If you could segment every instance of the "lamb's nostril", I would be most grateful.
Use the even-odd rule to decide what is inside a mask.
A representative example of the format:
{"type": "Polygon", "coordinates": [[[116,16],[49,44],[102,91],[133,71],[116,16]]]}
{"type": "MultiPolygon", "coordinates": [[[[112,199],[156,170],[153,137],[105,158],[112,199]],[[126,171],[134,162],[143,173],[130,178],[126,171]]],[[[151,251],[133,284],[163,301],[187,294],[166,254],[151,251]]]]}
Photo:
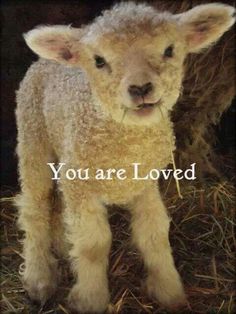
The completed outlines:
{"type": "Polygon", "coordinates": [[[130,85],[128,89],[129,94],[133,97],[140,96],[142,96],[142,90],[139,86],[135,85],[130,85]]]}
{"type": "Polygon", "coordinates": [[[141,86],[134,85],[130,85],[128,89],[129,94],[133,97],[143,96],[141,97],[143,97],[150,93],[153,89],[153,86],[151,82],[149,82],[141,86]]]}
{"type": "Polygon", "coordinates": [[[148,83],[142,86],[142,88],[144,95],[146,95],[152,91],[153,90],[153,86],[151,82],[148,82],[148,83]]]}

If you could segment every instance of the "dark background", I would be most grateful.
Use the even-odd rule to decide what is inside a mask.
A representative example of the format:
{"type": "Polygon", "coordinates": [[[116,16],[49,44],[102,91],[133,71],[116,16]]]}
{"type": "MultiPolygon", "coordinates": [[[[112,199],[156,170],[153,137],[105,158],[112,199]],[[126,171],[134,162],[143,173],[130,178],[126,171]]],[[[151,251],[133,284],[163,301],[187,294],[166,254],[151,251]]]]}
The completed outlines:
{"type": "MultiPolygon", "coordinates": [[[[2,188],[4,189],[17,187],[17,160],[15,155],[16,137],[16,129],[14,112],[15,108],[15,92],[18,88],[19,84],[32,61],[37,60],[37,56],[34,55],[26,45],[21,34],[40,24],[71,24],[75,27],[88,23],[104,9],[108,8],[117,1],[106,0],[94,1],[22,1],[2,1],[1,6],[2,35],[1,38],[1,174],[2,188]]],[[[225,154],[232,153],[235,141],[235,113],[236,103],[234,98],[233,103],[226,113],[224,113],[219,124],[216,128],[217,140],[215,145],[215,149],[225,154]]],[[[163,4],[167,9],[172,3],[178,1],[162,0],[163,4]]],[[[220,1],[234,5],[234,1],[220,1]]],[[[196,5],[196,1],[189,1],[192,6],[196,5]]],[[[216,2],[214,1],[203,1],[206,2],[216,2]]],[[[151,3],[156,1],[146,1],[151,3]]]]}

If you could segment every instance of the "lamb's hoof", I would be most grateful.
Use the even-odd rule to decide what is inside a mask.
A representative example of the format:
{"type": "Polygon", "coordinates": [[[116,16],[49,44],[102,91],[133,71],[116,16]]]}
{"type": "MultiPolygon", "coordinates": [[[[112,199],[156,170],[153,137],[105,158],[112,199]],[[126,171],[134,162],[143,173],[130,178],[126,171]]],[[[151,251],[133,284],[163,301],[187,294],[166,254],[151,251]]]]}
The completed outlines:
{"type": "Polygon", "coordinates": [[[48,299],[49,300],[52,297],[56,290],[56,285],[54,282],[50,282],[50,283],[41,279],[42,280],[40,280],[36,282],[28,281],[24,280],[23,282],[24,288],[27,292],[29,296],[32,301],[40,303],[42,305],[44,305],[48,299]]]}
{"type": "Polygon", "coordinates": [[[54,294],[56,289],[57,288],[53,285],[42,282],[40,282],[35,285],[30,287],[25,287],[31,300],[38,302],[42,305],[44,305],[48,299],[49,300],[54,294]]]}
{"type": "Polygon", "coordinates": [[[30,272],[26,269],[24,272],[22,280],[24,288],[27,292],[29,296],[32,301],[37,302],[43,305],[53,296],[56,290],[58,281],[57,276],[56,269],[52,270],[50,268],[50,272],[49,270],[45,268],[44,270],[40,271],[38,269],[33,271],[33,269],[32,268],[30,272]]]}
{"type": "Polygon", "coordinates": [[[77,312],[85,314],[86,313],[101,313],[105,312],[108,306],[110,297],[108,290],[105,288],[94,290],[96,289],[91,289],[90,291],[86,291],[86,292],[81,289],[80,289],[79,285],[75,285],[72,289],[68,297],[68,305],[69,307],[72,311],[77,313],[77,312]]]}
{"type": "Polygon", "coordinates": [[[180,280],[177,280],[174,282],[161,284],[155,277],[150,277],[147,279],[146,286],[147,290],[150,297],[158,300],[159,303],[164,307],[172,311],[173,312],[187,306],[187,300],[182,284],[180,280]]]}

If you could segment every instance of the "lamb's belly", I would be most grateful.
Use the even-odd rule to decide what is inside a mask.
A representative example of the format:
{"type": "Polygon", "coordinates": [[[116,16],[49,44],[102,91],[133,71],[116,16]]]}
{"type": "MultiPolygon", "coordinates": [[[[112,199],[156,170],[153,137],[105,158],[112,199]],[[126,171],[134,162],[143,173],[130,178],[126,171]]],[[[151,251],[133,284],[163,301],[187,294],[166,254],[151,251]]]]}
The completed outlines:
{"type": "Polygon", "coordinates": [[[132,200],[136,196],[142,193],[147,186],[152,184],[156,184],[156,180],[150,177],[150,172],[154,169],[158,169],[163,168],[166,164],[166,160],[164,165],[159,163],[157,158],[153,158],[152,162],[146,162],[130,161],[128,164],[124,163],[119,163],[110,161],[109,163],[99,163],[95,166],[90,167],[90,178],[87,185],[87,189],[91,190],[92,193],[96,193],[102,200],[104,202],[108,204],[125,204],[132,200]]]}
{"type": "Polygon", "coordinates": [[[149,137],[141,136],[131,133],[125,133],[121,136],[111,137],[109,132],[100,136],[97,134],[91,138],[89,142],[85,145],[78,145],[75,150],[76,154],[72,158],[75,163],[79,162],[80,168],[89,168],[90,172],[90,179],[83,186],[83,193],[86,193],[85,188],[88,192],[95,193],[107,203],[118,203],[116,204],[126,203],[145,189],[148,184],[155,184],[152,179],[135,179],[135,164],[139,165],[138,177],[145,178],[152,169],[164,169],[171,161],[171,156],[168,141],[169,137],[161,139],[153,133],[149,137]],[[99,169],[103,169],[105,177],[101,179],[96,177],[96,173],[99,169]],[[107,170],[114,169],[111,178],[107,177],[107,170]],[[120,179],[117,173],[121,169],[125,169],[120,179]]]}
{"type": "Polygon", "coordinates": [[[142,193],[147,186],[147,185],[155,183],[151,180],[139,181],[131,179],[126,179],[122,181],[118,179],[114,179],[112,180],[108,180],[98,181],[98,180],[91,182],[89,188],[91,188],[91,192],[96,194],[104,203],[109,204],[126,204],[132,200],[136,196],[142,193]]]}
{"type": "Polygon", "coordinates": [[[116,179],[112,181],[110,181],[96,182],[96,188],[98,188],[97,192],[99,196],[105,203],[110,204],[125,204],[132,200],[133,197],[142,193],[142,192],[145,188],[150,182],[146,181],[136,181],[132,179],[127,179],[123,181],[116,179]]]}

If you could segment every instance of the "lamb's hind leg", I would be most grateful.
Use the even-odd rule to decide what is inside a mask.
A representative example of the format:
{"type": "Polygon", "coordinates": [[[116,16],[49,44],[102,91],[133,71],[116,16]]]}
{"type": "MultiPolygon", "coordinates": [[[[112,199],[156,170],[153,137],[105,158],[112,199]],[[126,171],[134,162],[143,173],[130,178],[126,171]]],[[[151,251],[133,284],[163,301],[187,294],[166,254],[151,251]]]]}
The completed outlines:
{"type": "Polygon", "coordinates": [[[111,242],[111,233],[108,221],[106,208],[97,200],[91,196],[82,199],[78,192],[72,198],[67,195],[72,192],[72,188],[65,197],[66,201],[66,208],[65,215],[68,237],[69,241],[72,246],[70,253],[73,265],[73,269],[77,280],[72,289],[69,296],[69,306],[73,309],[78,310],[82,313],[92,312],[99,313],[105,310],[109,301],[109,296],[107,274],[108,258],[111,242]]]}
{"type": "Polygon", "coordinates": [[[50,153],[43,139],[39,141],[36,139],[31,141],[31,143],[27,142],[25,138],[20,134],[18,147],[17,151],[19,156],[19,168],[22,192],[17,198],[16,202],[19,209],[19,224],[21,229],[25,232],[25,236],[23,244],[23,253],[25,261],[25,267],[23,273],[23,283],[25,288],[28,292],[30,297],[43,303],[54,293],[56,286],[56,261],[51,252],[51,241],[50,220],[51,202],[50,198],[52,190],[52,185],[51,174],[46,162],[50,162],[50,153]]]}
{"type": "Polygon", "coordinates": [[[148,269],[147,288],[150,295],[157,298],[165,307],[174,307],[180,305],[185,304],[185,295],[179,275],[175,267],[168,238],[169,228],[169,219],[164,204],[163,204],[158,190],[155,187],[147,189],[144,194],[135,199],[132,204],[132,228],[134,241],[143,255],[145,263],[148,269]]]}

